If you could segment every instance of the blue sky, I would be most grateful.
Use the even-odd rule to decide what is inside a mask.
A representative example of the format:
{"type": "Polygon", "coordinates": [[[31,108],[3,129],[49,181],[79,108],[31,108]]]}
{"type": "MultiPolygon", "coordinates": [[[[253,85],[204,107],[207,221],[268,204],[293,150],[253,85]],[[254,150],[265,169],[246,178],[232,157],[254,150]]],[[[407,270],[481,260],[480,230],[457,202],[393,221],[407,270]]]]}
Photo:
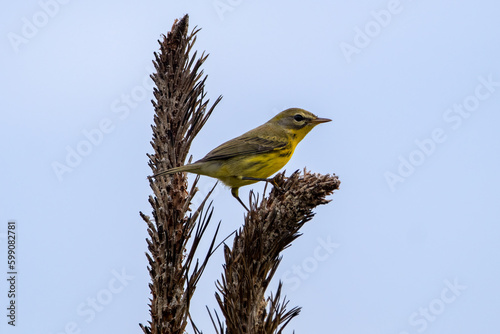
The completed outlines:
{"type": "MultiPolygon", "coordinates": [[[[303,228],[303,234],[285,253],[275,280],[281,279],[291,306],[303,306],[302,313],[289,324],[287,332],[306,333],[382,333],[386,334],[498,332],[500,239],[498,191],[500,79],[499,4],[493,1],[389,1],[323,2],[222,0],[170,2],[40,0],[9,3],[0,14],[1,92],[0,106],[4,116],[0,126],[3,173],[0,177],[0,255],[3,276],[7,277],[7,221],[17,221],[18,289],[16,331],[22,333],[109,333],[141,333],[138,323],[148,321],[149,276],[146,267],[146,227],[137,212],[150,213],[147,158],[153,113],[150,75],[158,38],[169,31],[175,19],[189,13],[191,27],[202,27],[195,49],[211,54],[204,66],[209,97],[225,96],[191,147],[194,160],[202,157],[212,148],[266,121],[287,107],[300,107],[334,121],[315,128],[301,143],[286,168],[288,173],[305,167],[317,173],[336,173],[343,183],[330,204],[316,209],[317,217],[303,228]]],[[[221,276],[222,251],[215,254],[196,292],[192,312],[205,334],[213,332],[205,307],[217,308],[214,282],[221,276]]],[[[222,236],[242,226],[244,210],[221,185],[214,191],[214,222],[222,220],[222,236]]],[[[5,314],[0,324],[2,333],[15,332],[6,322],[8,281],[0,280],[0,302],[5,314]]],[[[199,193],[206,193],[216,181],[202,176],[199,193]]],[[[240,189],[242,199],[248,199],[248,190],[264,191],[261,183],[240,189]]]]}

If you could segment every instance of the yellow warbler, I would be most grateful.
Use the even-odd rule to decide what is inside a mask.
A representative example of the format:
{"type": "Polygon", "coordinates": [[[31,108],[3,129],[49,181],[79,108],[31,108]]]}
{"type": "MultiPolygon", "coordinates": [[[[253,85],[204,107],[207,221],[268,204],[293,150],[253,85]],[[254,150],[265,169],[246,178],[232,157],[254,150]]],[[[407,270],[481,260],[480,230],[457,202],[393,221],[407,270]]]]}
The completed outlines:
{"type": "Polygon", "coordinates": [[[232,195],[248,210],[248,209],[238,196],[239,187],[251,184],[260,181],[271,181],[268,177],[280,170],[290,159],[298,143],[318,124],[332,121],[326,118],[320,118],[305,110],[297,108],[291,108],[283,111],[262,125],[222,144],[211,151],[203,158],[193,163],[159,172],[152,177],[156,177],[179,172],[188,172],[212,177],[218,179],[231,188],[232,195]]]}

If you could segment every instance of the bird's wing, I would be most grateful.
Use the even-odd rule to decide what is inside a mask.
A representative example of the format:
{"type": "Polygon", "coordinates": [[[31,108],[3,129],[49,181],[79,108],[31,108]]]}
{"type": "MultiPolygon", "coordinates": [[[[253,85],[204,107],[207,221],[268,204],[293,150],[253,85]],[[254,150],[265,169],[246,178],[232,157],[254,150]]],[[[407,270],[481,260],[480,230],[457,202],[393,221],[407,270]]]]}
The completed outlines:
{"type": "MultiPolygon", "coordinates": [[[[258,128],[246,133],[238,137],[228,141],[222,144],[211,151],[203,158],[199,161],[205,161],[222,160],[244,155],[264,153],[285,148],[288,144],[288,137],[282,135],[280,136],[270,134],[265,131],[254,131],[260,128],[258,128]]],[[[265,128],[260,129],[265,130],[265,128]]]]}

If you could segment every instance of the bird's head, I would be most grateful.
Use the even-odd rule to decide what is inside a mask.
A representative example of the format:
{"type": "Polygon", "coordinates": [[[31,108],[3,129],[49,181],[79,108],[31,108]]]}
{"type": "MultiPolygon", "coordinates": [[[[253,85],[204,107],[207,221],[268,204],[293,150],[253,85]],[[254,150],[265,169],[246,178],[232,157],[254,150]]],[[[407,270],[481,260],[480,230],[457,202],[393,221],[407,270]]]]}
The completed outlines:
{"type": "Polygon", "coordinates": [[[283,111],[270,120],[268,123],[279,126],[286,131],[291,135],[298,141],[302,140],[309,131],[317,125],[321,123],[330,122],[332,119],[324,118],[320,118],[310,112],[303,109],[297,108],[291,108],[283,111]]]}

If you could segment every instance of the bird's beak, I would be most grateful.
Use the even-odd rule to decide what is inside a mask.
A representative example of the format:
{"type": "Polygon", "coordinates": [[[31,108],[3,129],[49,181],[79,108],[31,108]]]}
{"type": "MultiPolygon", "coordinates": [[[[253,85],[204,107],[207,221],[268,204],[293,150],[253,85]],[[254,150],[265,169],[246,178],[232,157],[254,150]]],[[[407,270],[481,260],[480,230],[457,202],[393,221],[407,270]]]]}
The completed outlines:
{"type": "Polygon", "coordinates": [[[318,118],[311,120],[311,123],[316,124],[324,123],[332,121],[331,119],[325,118],[318,118]]]}

